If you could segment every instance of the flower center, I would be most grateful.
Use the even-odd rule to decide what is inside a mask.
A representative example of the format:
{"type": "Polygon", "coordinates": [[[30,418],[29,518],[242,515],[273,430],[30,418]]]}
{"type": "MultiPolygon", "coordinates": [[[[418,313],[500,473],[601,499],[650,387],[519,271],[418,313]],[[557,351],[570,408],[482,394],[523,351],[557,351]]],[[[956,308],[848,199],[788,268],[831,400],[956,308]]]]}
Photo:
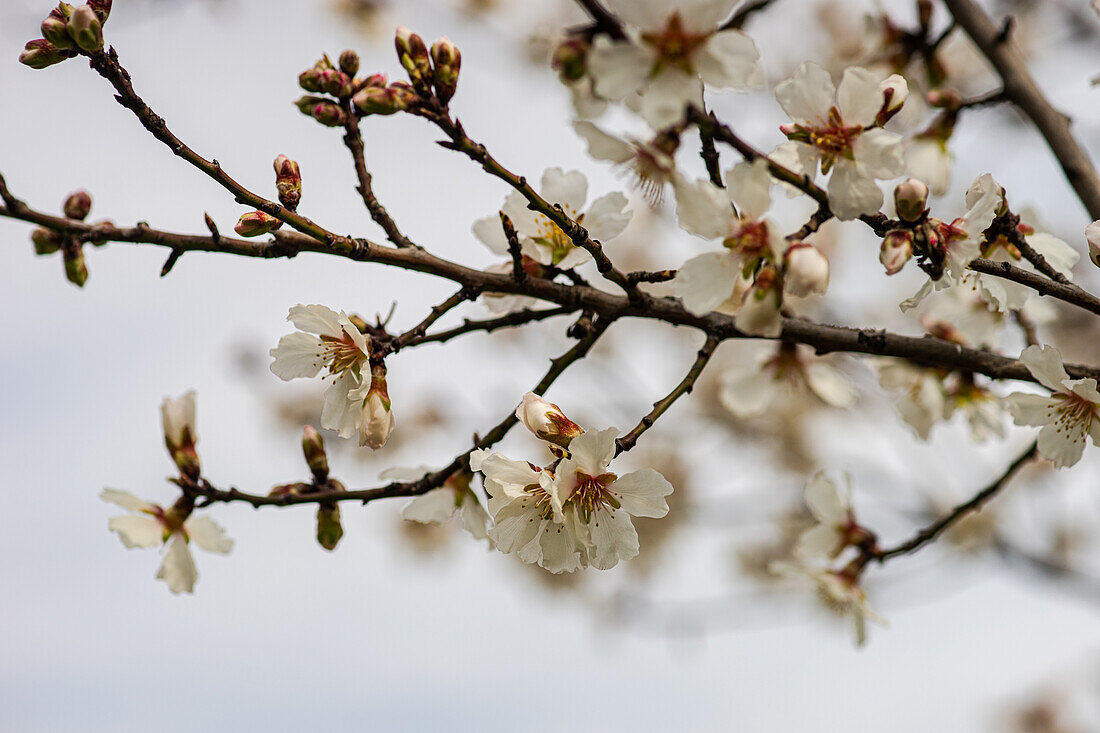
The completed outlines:
{"type": "Polygon", "coordinates": [[[837,108],[832,106],[826,119],[818,119],[818,124],[811,126],[799,124],[784,126],[783,130],[789,139],[806,143],[815,147],[820,151],[822,174],[827,173],[839,158],[854,159],[852,147],[855,140],[865,129],[859,125],[846,125],[837,108]]]}
{"type": "Polygon", "coordinates": [[[1058,393],[1052,395],[1052,404],[1048,411],[1048,421],[1054,425],[1056,432],[1061,433],[1074,442],[1083,442],[1092,420],[1096,413],[1096,404],[1072,392],[1058,393]]]}
{"type": "Polygon", "coordinates": [[[593,513],[600,508],[609,506],[613,509],[618,509],[621,505],[609,488],[618,477],[613,473],[605,473],[594,477],[579,471],[575,472],[576,485],[565,503],[574,505],[585,522],[589,521],[593,513]]]}
{"type": "MultiPolygon", "coordinates": [[[[555,223],[544,214],[538,213],[536,217],[536,235],[532,238],[537,244],[546,247],[550,250],[552,264],[556,265],[564,259],[575,246],[570,237],[555,223]]],[[[583,222],[584,214],[579,214],[572,206],[562,205],[562,210],[568,216],[579,224],[583,222]]]]}
{"type": "Polygon", "coordinates": [[[524,491],[527,496],[520,499],[520,505],[521,509],[526,510],[531,506],[535,515],[528,519],[529,522],[533,522],[537,518],[543,520],[548,520],[553,518],[553,510],[549,494],[538,484],[532,484],[524,487],[524,491]]]}
{"type": "Polygon", "coordinates": [[[656,32],[642,34],[643,41],[652,47],[658,57],[650,74],[655,77],[664,66],[675,67],[690,75],[695,73],[690,58],[698,48],[706,42],[709,34],[696,34],[688,32],[684,27],[680,12],[676,11],[668,19],[664,28],[656,32]]]}
{"type": "Polygon", "coordinates": [[[769,241],[769,230],[766,221],[741,218],[734,222],[731,228],[731,235],[723,241],[723,245],[747,259],[746,265],[755,265],[755,259],[767,252],[769,241]]]}
{"type": "Polygon", "coordinates": [[[343,333],[340,338],[323,334],[319,337],[322,343],[322,350],[319,356],[331,375],[337,375],[351,369],[358,367],[367,356],[355,343],[349,334],[343,333]]]}

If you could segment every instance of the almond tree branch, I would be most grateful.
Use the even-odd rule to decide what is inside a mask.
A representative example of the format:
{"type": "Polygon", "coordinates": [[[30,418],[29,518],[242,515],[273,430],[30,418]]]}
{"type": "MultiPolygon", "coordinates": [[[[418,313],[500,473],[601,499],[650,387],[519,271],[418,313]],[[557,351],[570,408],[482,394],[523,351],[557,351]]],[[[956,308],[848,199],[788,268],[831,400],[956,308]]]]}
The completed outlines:
{"type": "Polygon", "coordinates": [[[998,26],[975,0],[944,0],[953,17],[971,38],[1002,79],[1004,95],[1035,124],[1061,165],[1067,179],[1092,219],[1100,219],[1100,178],[1088,154],[1073,135],[1068,117],[1051,105],[1030,74],[1018,48],[1006,32],[1011,26],[998,26]]]}
{"type": "MultiPolygon", "coordinates": [[[[304,494],[283,494],[275,496],[246,493],[234,488],[220,489],[204,480],[198,485],[181,485],[182,490],[191,496],[204,498],[201,507],[218,502],[245,502],[257,508],[264,506],[284,506],[300,504],[319,504],[328,502],[359,501],[364,504],[383,498],[416,496],[440,487],[456,472],[468,466],[469,457],[475,450],[488,448],[500,441],[519,420],[512,411],[508,416],[494,427],[483,437],[477,440],[471,448],[458,455],[444,468],[427,474],[416,481],[394,482],[380,487],[348,491],[323,491],[304,494]]],[[[594,323],[585,336],[566,352],[551,361],[550,368],[532,391],[542,395],[574,363],[584,358],[615,319],[601,318],[594,323]]]]}
{"type": "Polygon", "coordinates": [[[514,327],[576,312],[574,308],[562,306],[554,308],[534,309],[520,309],[492,319],[476,320],[466,319],[462,325],[449,329],[411,339],[406,346],[411,347],[426,343],[443,343],[459,336],[475,332],[481,332],[490,333],[501,328],[514,327]]]}
{"type": "Polygon", "coordinates": [[[961,503],[944,516],[919,531],[910,539],[886,550],[875,549],[870,552],[871,558],[881,563],[893,557],[912,553],[933,540],[966,516],[980,509],[1009,483],[1020,468],[1038,456],[1037,443],[1032,443],[1028,449],[1010,464],[1000,476],[966,502],[961,503]]]}

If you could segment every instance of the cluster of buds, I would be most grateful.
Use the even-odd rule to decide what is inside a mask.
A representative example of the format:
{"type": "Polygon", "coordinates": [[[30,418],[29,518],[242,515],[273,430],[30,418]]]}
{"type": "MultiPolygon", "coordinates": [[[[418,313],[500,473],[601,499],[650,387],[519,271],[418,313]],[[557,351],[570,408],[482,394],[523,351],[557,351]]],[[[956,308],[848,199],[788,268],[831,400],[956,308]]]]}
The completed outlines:
{"type": "Polygon", "coordinates": [[[552,444],[552,452],[559,456],[563,456],[571,441],[585,431],[580,426],[568,418],[558,406],[545,400],[539,395],[529,391],[523,397],[523,401],[516,410],[516,416],[528,430],[540,439],[552,444]]]}
{"type": "Polygon", "coordinates": [[[43,69],[75,56],[80,52],[91,53],[102,52],[104,45],[102,27],[111,12],[112,0],[91,0],[86,4],[74,7],[63,1],[48,15],[41,25],[42,38],[29,41],[18,59],[23,64],[35,69],[43,69]]]}
{"type": "MultiPolygon", "coordinates": [[[[321,492],[341,492],[347,490],[340,481],[330,478],[328,461],[323,439],[319,432],[308,424],[304,429],[301,443],[304,457],[312,475],[313,481],[309,483],[299,482],[275,486],[268,494],[273,497],[293,495],[305,495],[321,492]]],[[[316,536],[319,544],[328,551],[334,550],[343,535],[339,505],[335,502],[325,502],[318,505],[316,536]]]]}
{"type": "Polygon", "coordinates": [[[389,115],[406,110],[420,98],[408,83],[396,82],[389,84],[386,75],[378,73],[368,77],[363,85],[352,98],[353,104],[361,115],[389,115]]]}
{"type": "Polygon", "coordinates": [[[351,97],[356,88],[354,77],[358,70],[359,64],[359,57],[354,51],[347,50],[340,55],[337,66],[324,54],[311,68],[300,73],[298,79],[299,86],[306,91],[330,96],[303,96],[294,103],[303,114],[310,115],[321,124],[331,127],[343,126],[347,119],[342,102],[351,97]]]}
{"type": "Polygon", "coordinates": [[[395,46],[400,63],[407,73],[414,89],[417,93],[427,96],[434,93],[440,104],[445,106],[454,96],[457,86],[461,64],[461,54],[451,41],[444,37],[433,43],[430,52],[422,38],[404,27],[398,27],[395,36],[395,46]]]}
{"type": "MultiPolygon", "coordinates": [[[[88,272],[83,252],[83,243],[75,238],[52,229],[42,227],[34,230],[30,236],[37,255],[49,255],[61,251],[66,278],[78,287],[82,287],[88,279],[88,272]]],[[[63,213],[67,218],[79,221],[84,221],[90,212],[92,201],[90,196],[86,191],[80,190],[69,195],[63,205],[63,213]]]]}
{"type": "Polygon", "coordinates": [[[889,276],[900,271],[913,254],[918,238],[920,251],[928,252],[937,250],[938,235],[934,227],[929,224],[927,203],[929,192],[928,186],[917,179],[911,178],[896,186],[894,193],[895,210],[902,226],[888,231],[884,237],[880,250],[880,260],[889,276]]]}

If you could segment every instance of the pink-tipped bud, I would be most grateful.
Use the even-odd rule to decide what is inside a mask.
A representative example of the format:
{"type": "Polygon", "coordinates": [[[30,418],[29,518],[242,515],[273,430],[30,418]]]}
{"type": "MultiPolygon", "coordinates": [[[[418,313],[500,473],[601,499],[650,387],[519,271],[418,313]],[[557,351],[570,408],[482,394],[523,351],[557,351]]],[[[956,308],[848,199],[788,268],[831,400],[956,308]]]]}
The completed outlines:
{"type": "Polygon", "coordinates": [[[68,32],[68,21],[72,11],[72,6],[65,3],[60,3],[57,8],[53,9],[43,22],[41,26],[41,31],[44,38],[59,49],[71,49],[76,45],[68,32]]]}
{"type": "Polygon", "coordinates": [[[561,80],[565,82],[574,82],[583,78],[587,72],[587,58],[590,48],[588,41],[580,37],[564,39],[553,51],[551,61],[552,67],[557,70],[561,80]]]}
{"type": "Polygon", "coordinates": [[[388,84],[388,76],[384,73],[375,73],[366,78],[363,83],[364,87],[386,87],[388,84]]]}
{"type": "Polygon", "coordinates": [[[104,45],[101,22],[90,5],[82,5],[74,8],[68,22],[68,33],[80,49],[86,52],[91,53],[102,51],[104,45]]]}
{"type": "Polygon", "coordinates": [[[461,53],[448,38],[444,37],[434,43],[431,49],[431,56],[433,63],[433,84],[437,97],[442,104],[447,104],[455,93],[458,81],[461,64],[461,53]]]}
{"type": "Polygon", "coordinates": [[[893,275],[900,271],[911,257],[914,237],[910,230],[890,230],[884,238],[881,246],[879,259],[888,275],[893,275]]]}
{"type": "Polygon", "coordinates": [[[395,427],[395,421],[389,396],[386,375],[386,367],[382,364],[373,364],[371,370],[371,383],[363,404],[359,433],[359,445],[379,449],[385,445],[395,427]]]}
{"type": "Polygon", "coordinates": [[[161,405],[162,426],[166,447],[181,474],[196,481],[202,473],[196,449],[197,438],[195,393],[192,389],[177,399],[164,398],[161,405]]]}
{"type": "Polygon", "coordinates": [[[352,102],[363,115],[390,115],[407,109],[419,100],[418,94],[408,85],[401,82],[396,82],[384,88],[373,86],[368,86],[360,90],[353,98],[352,102]]]}
{"type": "Polygon", "coordinates": [[[301,113],[311,117],[314,109],[319,104],[328,102],[327,98],[317,96],[305,95],[296,100],[293,104],[298,108],[301,113]]]}
{"type": "Polygon", "coordinates": [[[799,124],[795,123],[788,123],[780,126],[780,130],[790,141],[810,143],[810,133],[806,128],[799,124]]]}
{"type": "Polygon", "coordinates": [[[35,251],[36,255],[47,255],[55,253],[60,250],[64,242],[64,238],[57,232],[53,230],[45,228],[36,228],[32,233],[31,238],[35,251]]]}
{"type": "Polygon", "coordinates": [[[276,174],[276,186],[280,202],[287,208],[292,211],[296,210],[301,198],[302,182],[298,164],[284,155],[279,155],[274,162],[274,167],[276,174]]]}
{"type": "Polygon", "coordinates": [[[898,74],[894,74],[880,83],[879,90],[883,97],[883,103],[876,117],[876,123],[881,126],[900,111],[908,96],[909,90],[905,78],[898,74]]]}
{"type": "Polygon", "coordinates": [[[299,74],[298,79],[299,86],[304,90],[310,92],[318,93],[322,91],[322,83],[323,75],[325,70],[315,67],[303,71],[299,74]]]}
{"type": "Polygon", "coordinates": [[[96,15],[101,24],[105,24],[111,12],[113,0],[88,0],[88,4],[96,15]]]}
{"type": "Polygon", "coordinates": [[[351,81],[347,74],[337,70],[333,69],[320,72],[320,78],[321,90],[326,93],[339,98],[349,96],[351,92],[351,81]]]}
{"type": "Polygon", "coordinates": [[[323,439],[319,432],[311,426],[305,425],[301,443],[305,459],[317,484],[323,484],[328,480],[329,467],[323,439]]]}
{"type": "Polygon", "coordinates": [[[88,216],[92,204],[92,200],[89,194],[83,190],[78,190],[67,197],[64,203],[63,212],[67,218],[79,220],[83,221],[88,216]]]}
{"type": "Polygon", "coordinates": [[[419,89],[425,89],[431,84],[432,78],[431,62],[428,50],[422,38],[405,27],[399,27],[395,34],[395,46],[400,62],[405,69],[414,85],[419,89]]]}
{"type": "Polygon", "coordinates": [[[335,549],[343,535],[340,512],[338,505],[334,503],[327,505],[320,505],[317,512],[317,531],[316,535],[318,543],[325,549],[331,552],[335,549]]]}
{"type": "Polygon", "coordinates": [[[569,419],[557,405],[546,401],[541,396],[529,391],[523,397],[523,401],[514,413],[524,426],[539,438],[566,449],[573,439],[584,432],[580,426],[569,419]]]}
{"type": "Polygon", "coordinates": [[[64,266],[66,277],[70,282],[79,287],[83,287],[88,278],[88,272],[83,253],[82,247],[79,243],[75,243],[71,246],[64,246],[62,250],[64,266]]]}
{"type": "Polygon", "coordinates": [[[812,294],[824,295],[829,284],[830,268],[828,260],[814,245],[803,242],[793,242],[785,253],[784,288],[787,292],[797,297],[805,297],[812,294]]]}
{"type": "Polygon", "coordinates": [[[933,107],[951,110],[957,110],[963,100],[959,92],[953,89],[946,88],[932,90],[926,94],[926,100],[929,105],[933,107]]]}
{"type": "Polygon", "coordinates": [[[234,229],[238,235],[245,237],[255,237],[264,235],[269,233],[281,226],[281,222],[273,216],[261,211],[254,211],[241,216],[237,224],[234,229]]]}
{"type": "Polygon", "coordinates": [[[315,105],[311,113],[315,120],[325,126],[334,127],[342,126],[346,120],[346,116],[342,108],[337,104],[330,102],[326,102],[315,105]]]}
{"type": "Polygon", "coordinates": [[[72,52],[59,49],[45,39],[36,39],[26,43],[24,48],[19,57],[19,62],[34,69],[43,69],[62,62],[73,56],[72,52]]]}
{"type": "Polygon", "coordinates": [[[929,187],[919,179],[909,178],[895,188],[894,193],[895,210],[900,219],[912,223],[919,221],[927,212],[927,201],[929,194],[929,187]]]}
{"type": "Polygon", "coordinates": [[[360,66],[360,57],[355,51],[350,49],[344,51],[340,54],[338,62],[340,70],[349,77],[353,78],[358,73],[360,66]]]}

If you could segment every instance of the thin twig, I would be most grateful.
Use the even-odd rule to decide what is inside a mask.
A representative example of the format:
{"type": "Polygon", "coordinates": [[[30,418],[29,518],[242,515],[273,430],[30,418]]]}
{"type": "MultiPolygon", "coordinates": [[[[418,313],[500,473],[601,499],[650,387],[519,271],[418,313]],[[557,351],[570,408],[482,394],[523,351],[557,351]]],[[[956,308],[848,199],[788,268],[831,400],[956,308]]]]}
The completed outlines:
{"type": "Polygon", "coordinates": [[[503,230],[508,244],[508,250],[512,260],[513,266],[513,275],[517,282],[521,282],[526,279],[527,274],[523,267],[521,244],[515,228],[510,218],[502,211],[499,214],[501,221],[503,230]]]}

